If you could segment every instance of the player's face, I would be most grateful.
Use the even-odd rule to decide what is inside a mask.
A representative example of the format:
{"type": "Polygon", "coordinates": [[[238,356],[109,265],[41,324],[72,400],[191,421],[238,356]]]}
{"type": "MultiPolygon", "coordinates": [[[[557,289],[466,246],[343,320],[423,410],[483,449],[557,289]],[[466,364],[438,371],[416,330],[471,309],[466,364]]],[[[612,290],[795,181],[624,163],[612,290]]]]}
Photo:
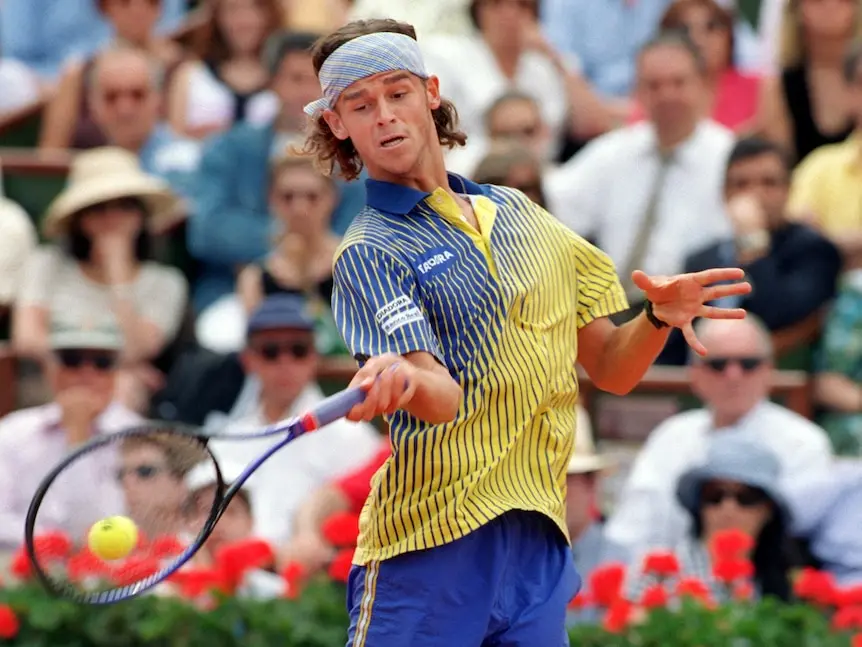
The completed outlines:
{"type": "Polygon", "coordinates": [[[395,182],[416,172],[429,154],[437,138],[431,111],[440,106],[439,84],[435,76],[424,81],[409,72],[395,71],[375,75],[354,83],[339,98],[335,111],[326,111],[325,118],[335,136],[342,140],[350,139],[366,166],[370,175],[376,179],[395,182]]]}
{"type": "Polygon", "coordinates": [[[750,194],[756,198],[766,213],[769,225],[774,228],[784,221],[784,213],[789,191],[789,174],[782,159],[776,154],[770,152],[736,162],[728,168],[725,184],[725,195],[728,202],[739,195],[750,194]]]}

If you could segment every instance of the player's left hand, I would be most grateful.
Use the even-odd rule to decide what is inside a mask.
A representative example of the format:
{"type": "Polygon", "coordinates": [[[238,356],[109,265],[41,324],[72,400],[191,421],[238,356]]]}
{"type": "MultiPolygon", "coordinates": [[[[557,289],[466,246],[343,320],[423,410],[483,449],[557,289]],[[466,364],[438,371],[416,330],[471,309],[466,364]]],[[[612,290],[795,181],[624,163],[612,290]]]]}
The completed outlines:
{"type": "Polygon", "coordinates": [[[644,291],[645,298],[653,303],[653,313],[657,319],[673,327],[680,328],[687,342],[695,352],[702,356],[706,354],[706,349],[696,336],[693,327],[693,321],[699,317],[714,319],[741,319],[745,317],[745,310],[741,308],[724,308],[706,305],[710,301],[730,296],[740,296],[750,293],[751,285],[743,279],[745,274],[743,270],[738,268],[722,268],[672,276],[650,276],[639,270],[632,273],[632,280],[637,287],[644,291]]]}

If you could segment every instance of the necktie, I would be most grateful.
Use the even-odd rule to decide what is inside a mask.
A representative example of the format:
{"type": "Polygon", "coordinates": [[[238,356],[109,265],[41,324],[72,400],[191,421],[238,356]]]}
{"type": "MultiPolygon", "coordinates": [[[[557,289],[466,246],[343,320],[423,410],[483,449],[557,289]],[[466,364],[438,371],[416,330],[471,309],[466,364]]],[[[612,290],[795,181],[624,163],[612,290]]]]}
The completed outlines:
{"type": "Polygon", "coordinates": [[[659,218],[658,208],[667,173],[673,161],[672,153],[659,153],[660,163],[643,219],[640,224],[635,240],[634,245],[629,257],[625,272],[621,276],[622,285],[630,302],[639,304],[643,299],[641,291],[632,282],[631,275],[634,270],[641,269],[655,228],[659,218]]]}

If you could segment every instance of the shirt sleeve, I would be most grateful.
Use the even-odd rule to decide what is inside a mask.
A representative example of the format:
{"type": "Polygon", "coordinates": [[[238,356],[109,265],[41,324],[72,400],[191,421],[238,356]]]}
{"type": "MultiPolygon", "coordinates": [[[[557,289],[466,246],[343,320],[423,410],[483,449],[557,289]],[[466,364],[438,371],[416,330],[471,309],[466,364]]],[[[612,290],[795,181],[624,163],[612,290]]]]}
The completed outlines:
{"type": "Polygon", "coordinates": [[[341,334],[352,355],[361,363],[370,357],[386,353],[403,354],[420,351],[428,352],[443,363],[443,357],[439,342],[420,303],[415,275],[407,266],[385,251],[373,245],[359,243],[346,247],[335,262],[333,275],[334,283],[332,302],[334,318],[341,334]]]}
{"type": "Polygon", "coordinates": [[[582,328],[596,319],[604,317],[626,310],[629,306],[625,293],[622,287],[613,262],[607,254],[580,237],[576,236],[574,248],[578,278],[578,311],[578,329],[582,328]]]}

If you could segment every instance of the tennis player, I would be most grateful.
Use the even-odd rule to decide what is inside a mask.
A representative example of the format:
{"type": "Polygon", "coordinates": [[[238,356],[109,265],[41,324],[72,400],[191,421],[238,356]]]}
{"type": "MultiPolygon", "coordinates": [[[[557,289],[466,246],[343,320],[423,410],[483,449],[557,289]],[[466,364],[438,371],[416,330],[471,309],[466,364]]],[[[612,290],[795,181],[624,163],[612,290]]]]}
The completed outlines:
{"type": "Polygon", "coordinates": [[[651,277],[637,271],[632,278],[648,299],[644,314],[618,328],[606,318],[628,306],[611,260],[516,190],[474,183],[444,170],[443,146],[464,144],[453,105],[442,98],[437,78],[426,71],[412,26],[389,20],[353,22],[319,40],[312,53],[324,96],[306,108],[313,125],[304,148],[328,169],[351,179],[367,168],[367,207],[350,226],[334,263],[333,312],[345,340],[361,367],[352,382],[367,388],[367,400],[349,414],[353,420],[369,420],[382,413],[389,423],[393,455],[375,476],[361,519],[360,535],[349,582],[350,645],[377,647],[477,647],[481,645],[556,647],[568,644],[564,626],[565,607],[581,584],[572,562],[564,515],[566,470],[573,441],[578,390],[575,366],[579,362],[599,388],[624,395],[638,383],[665,343],[670,327],[679,327],[697,352],[706,353],[691,329],[694,317],[741,318],[745,312],[705,306],[708,300],[749,292],[740,269],[723,269],[671,277],[651,277]]]}

